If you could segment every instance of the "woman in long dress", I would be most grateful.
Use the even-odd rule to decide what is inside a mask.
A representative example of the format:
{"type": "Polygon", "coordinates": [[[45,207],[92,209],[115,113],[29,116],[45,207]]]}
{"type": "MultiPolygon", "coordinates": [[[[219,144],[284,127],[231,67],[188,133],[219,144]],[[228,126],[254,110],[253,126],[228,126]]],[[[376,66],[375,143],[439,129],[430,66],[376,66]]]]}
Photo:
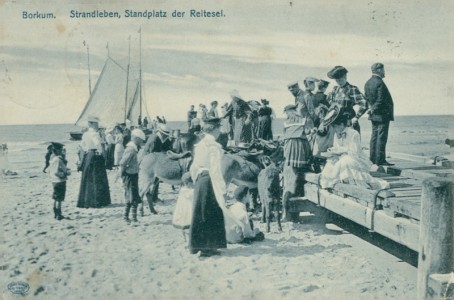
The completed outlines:
{"type": "Polygon", "coordinates": [[[118,166],[120,162],[124,151],[124,147],[123,143],[124,141],[124,137],[121,128],[118,126],[116,126],[114,130],[115,136],[115,140],[114,159],[114,166],[118,166]]]}
{"type": "Polygon", "coordinates": [[[217,249],[226,248],[226,233],[223,212],[225,208],[225,202],[224,198],[226,187],[221,170],[221,164],[223,153],[221,145],[216,142],[216,138],[220,135],[220,121],[217,117],[216,119],[206,119],[204,126],[205,137],[195,146],[194,159],[190,171],[192,179],[194,183],[194,199],[192,219],[190,229],[189,248],[191,254],[197,254],[203,256],[208,256],[220,254],[217,249]]]}
{"type": "Polygon", "coordinates": [[[331,188],[337,183],[346,183],[361,186],[370,189],[382,189],[389,188],[389,183],[383,180],[371,176],[369,172],[372,165],[366,154],[362,151],[359,132],[346,125],[349,123],[348,115],[343,113],[343,110],[336,107],[329,112],[325,118],[324,126],[328,126],[330,122],[335,133],[334,138],[333,147],[329,148],[326,154],[329,158],[321,174],[320,183],[323,188],[331,188]]]}
{"type": "Polygon", "coordinates": [[[80,147],[83,152],[83,158],[80,167],[82,171],[80,190],[77,205],[80,208],[96,208],[106,206],[111,204],[109,185],[105,165],[105,160],[103,154],[103,149],[100,135],[98,132],[98,127],[99,119],[95,117],[88,117],[88,124],[89,128],[83,135],[80,147]]]}
{"type": "Polygon", "coordinates": [[[258,126],[257,137],[261,139],[268,140],[272,140],[273,138],[272,127],[272,113],[273,113],[272,109],[268,106],[269,102],[268,100],[262,98],[261,103],[262,101],[262,106],[259,108],[258,113],[258,126]]]}

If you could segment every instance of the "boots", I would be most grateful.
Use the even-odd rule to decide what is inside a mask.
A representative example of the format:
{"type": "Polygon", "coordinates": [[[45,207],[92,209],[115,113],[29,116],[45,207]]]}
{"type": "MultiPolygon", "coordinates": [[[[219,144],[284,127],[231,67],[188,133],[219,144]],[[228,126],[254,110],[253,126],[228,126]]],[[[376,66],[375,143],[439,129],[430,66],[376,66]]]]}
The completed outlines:
{"type": "Polygon", "coordinates": [[[126,206],[124,215],[124,219],[128,224],[130,223],[129,214],[131,208],[131,204],[129,203],[127,203],[126,206]]]}
{"type": "Polygon", "coordinates": [[[154,207],[150,202],[149,204],[150,212],[153,214],[158,214],[158,213],[154,208],[154,207]]]}
{"type": "Polygon", "coordinates": [[[134,222],[138,222],[137,215],[137,205],[133,205],[132,210],[132,221],[134,222]]]}
{"type": "Polygon", "coordinates": [[[62,215],[61,208],[58,208],[57,210],[56,208],[57,220],[61,220],[64,219],[64,216],[62,215]]]}
{"type": "Polygon", "coordinates": [[[56,207],[53,207],[54,214],[54,218],[57,219],[58,216],[57,209],[56,207]]]}

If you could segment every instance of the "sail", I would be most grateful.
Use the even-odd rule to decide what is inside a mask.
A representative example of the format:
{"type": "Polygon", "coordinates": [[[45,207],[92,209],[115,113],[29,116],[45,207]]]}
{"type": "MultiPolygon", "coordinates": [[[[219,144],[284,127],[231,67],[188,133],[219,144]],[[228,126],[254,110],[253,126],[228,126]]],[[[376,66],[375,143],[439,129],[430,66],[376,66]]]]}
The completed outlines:
{"type": "Polygon", "coordinates": [[[134,88],[132,96],[130,105],[128,107],[127,115],[127,119],[131,121],[133,125],[138,125],[138,118],[140,114],[140,107],[141,103],[140,98],[140,83],[137,79],[135,82],[132,82],[134,88]]]}
{"type": "Polygon", "coordinates": [[[87,125],[87,117],[90,115],[97,116],[100,120],[100,126],[105,127],[109,127],[125,121],[126,111],[125,107],[129,106],[126,102],[131,103],[134,95],[133,87],[129,86],[132,83],[128,82],[128,100],[125,102],[127,81],[127,70],[110,57],[108,57],[89,99],[75,125],[83,127],[87,125]]]}

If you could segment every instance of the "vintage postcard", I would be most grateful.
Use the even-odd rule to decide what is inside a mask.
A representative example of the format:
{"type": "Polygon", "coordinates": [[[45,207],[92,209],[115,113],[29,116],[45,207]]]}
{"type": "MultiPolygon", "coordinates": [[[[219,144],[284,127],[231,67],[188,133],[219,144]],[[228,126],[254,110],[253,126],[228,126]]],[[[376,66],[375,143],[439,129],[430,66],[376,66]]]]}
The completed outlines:
{"type": "Polygon", "coordinates": [[[0,287],[2,299],[389,299],[420,299],[430,296],[453,297],[453,208],[454,85],[451,79],[454,68],[454,4],[450,1],[271,0],[259,1],[62,1],[0,0],[0,166],[1,170],[0,287]]]}

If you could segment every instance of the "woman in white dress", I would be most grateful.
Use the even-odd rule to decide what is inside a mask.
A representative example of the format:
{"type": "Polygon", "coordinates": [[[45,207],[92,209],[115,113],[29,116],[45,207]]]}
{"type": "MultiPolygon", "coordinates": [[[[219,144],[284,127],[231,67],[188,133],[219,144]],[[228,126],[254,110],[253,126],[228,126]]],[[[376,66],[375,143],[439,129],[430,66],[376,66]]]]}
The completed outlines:
{"type": "Polygon", "coordinates": [[[120,162],[124,151],[124,147],[123,143],[124,137],[120,127],[118,126],[116,126],[114,130],[115,140],[114,160],[114,166],[118,166],[120,162]]]}
{"type": "Polygon", "coordinates": [[[328,113],[324,120],[324,125],[327,126],[331,124],[335,132],[334,137],[333,147],[329,148],[325,154],[328,158],[325,166],[321,174],[320,183],[322,188],[331,188],[337,183],[346,183],[361,186],[370,189],[380,189],[389,188],[389,182],[372,177],[369,172],[372,165],[366,154],[362,151],[360,137],[359,133],[347,125],[349,121],[348,115],[344,114],[342,109],[335,106],[328,113]]]}

